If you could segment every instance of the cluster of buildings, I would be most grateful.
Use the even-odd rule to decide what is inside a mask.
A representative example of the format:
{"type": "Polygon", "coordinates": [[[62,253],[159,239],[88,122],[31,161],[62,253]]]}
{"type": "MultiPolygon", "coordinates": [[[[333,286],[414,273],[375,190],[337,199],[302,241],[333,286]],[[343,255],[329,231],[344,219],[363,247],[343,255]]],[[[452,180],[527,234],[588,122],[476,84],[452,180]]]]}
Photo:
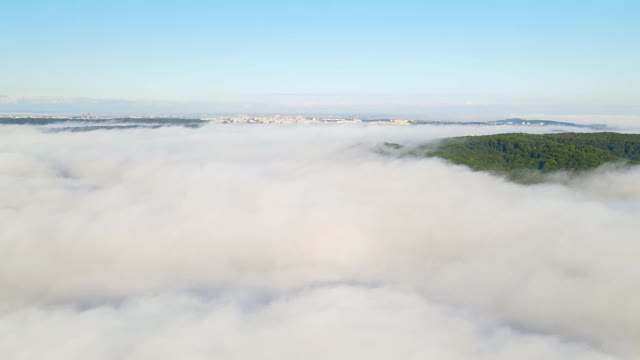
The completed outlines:
{"type": "Polygon", "coordinates": [[[216,121],[226,123],[252,123],[275,124],[305,124],[328,123],[378,123],[392,125],[408,125],[412,123],[410,120],[402,119],[361,119],[357,117],[347,117],[325,116],[316,117],[294,116],[272,115],[274,116],[259,116],[237,115],[238,116],[214,117],[204,117],[202,120],[216,121]]]}

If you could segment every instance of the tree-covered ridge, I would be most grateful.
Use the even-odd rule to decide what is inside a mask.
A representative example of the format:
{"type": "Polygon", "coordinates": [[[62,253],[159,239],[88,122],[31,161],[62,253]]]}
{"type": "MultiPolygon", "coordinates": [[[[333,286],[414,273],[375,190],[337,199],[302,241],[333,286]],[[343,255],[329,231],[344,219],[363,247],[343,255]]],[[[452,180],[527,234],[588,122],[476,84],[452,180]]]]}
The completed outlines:
{"type": "Polygon", "coordinates": [[[640,134],[624,134],[608,132],[598,133],[564,133],[539,135],[518,133],[450,138],[445,140],[434,149],[426,147],[418,148],[417,154],[440,157],[451,161],[455,163],[467,165],[476,170],[504,171],[509,172],[516,170],[538,170],[543,172],[554,171],[580,171],[595,168],[607,162],[624,161],[634,164],[640,164],[640,134]]]}

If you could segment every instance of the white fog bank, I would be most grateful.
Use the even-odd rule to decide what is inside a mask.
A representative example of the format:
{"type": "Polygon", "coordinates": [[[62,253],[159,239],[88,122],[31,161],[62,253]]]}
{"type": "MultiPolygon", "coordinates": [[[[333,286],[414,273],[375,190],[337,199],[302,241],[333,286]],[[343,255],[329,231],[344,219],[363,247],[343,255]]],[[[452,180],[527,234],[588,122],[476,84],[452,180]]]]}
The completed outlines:
{"type": "MultiPolygon", "coordinates": [[[[31,126],[0,126],[0,359],[297,359],[301,358],[376,359],[634,359],[640,357],[640,240],[640,169],[606,166],[583,176],[562,178],[550,183],[526,186],[439,160],[379,155],[376,149],[383,141],[414,145],[445,137],[513,130],[508,128],[460,126],[250,126],[211,124],[198,129],[172,128],[49,133],[31,126]]],[[[527,128],[538,133],[552,128],[527,128]]]]}

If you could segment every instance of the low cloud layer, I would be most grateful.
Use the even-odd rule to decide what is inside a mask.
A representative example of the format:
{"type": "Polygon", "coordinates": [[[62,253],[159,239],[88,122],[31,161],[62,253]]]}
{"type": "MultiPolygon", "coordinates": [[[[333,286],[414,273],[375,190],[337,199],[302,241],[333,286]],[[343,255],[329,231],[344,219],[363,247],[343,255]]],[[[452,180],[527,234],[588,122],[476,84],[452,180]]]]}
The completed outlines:
{"type": "Polygon", "coordinates": [[[634,359],[640,355],[640,283],[636,260],[640,258],[640,171],[636,168],[605,167],[581,177],[561,177],[550,183],[524,186],[436,159],[397,158],[374,151],[384,141],[414,145],[448,136],[489,133],[510,128],[455,126],[246,126],[214,124],[195,129],[177,127],[83,132],[47,132],[32,126],[0,126],[0,358],[33,359],[277,358],[282,359],[314,358],[563,359],[634,359]]]}

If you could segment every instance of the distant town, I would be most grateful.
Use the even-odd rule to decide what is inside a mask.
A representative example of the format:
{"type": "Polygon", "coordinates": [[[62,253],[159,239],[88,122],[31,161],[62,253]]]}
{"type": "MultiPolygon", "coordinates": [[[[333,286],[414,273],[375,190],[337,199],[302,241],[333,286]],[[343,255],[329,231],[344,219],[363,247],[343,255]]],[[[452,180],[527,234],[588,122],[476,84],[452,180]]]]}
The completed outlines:
{"type": "Polygon", "coordinates": [[[12,115],[0,115],[0,122],[12,122],[20,120],[75,121],[116,121],[120,122],[127,121],[131,122],[142,121],[148,122],[153,121],[161,122],[172,121],[178,122],[183,121],[208,121],[222,123],[249,124],[305,124],[336,123],[353,124],[362,123],[405,126],[410,125],[477,125],[500,126],[563,126],[602,129],[607,125],[597,124],[580,124],[547,120],[532,120],[517,118],[513,118],[491,121],[446,121],[418,120],[398,118],[369,118],[334,116],[270,115],[231,115],[193,116],[177,116],[173,115],[161,116],[98,116],[87,113],[79,115],[26,115],[22,114],[12,115]]]}

